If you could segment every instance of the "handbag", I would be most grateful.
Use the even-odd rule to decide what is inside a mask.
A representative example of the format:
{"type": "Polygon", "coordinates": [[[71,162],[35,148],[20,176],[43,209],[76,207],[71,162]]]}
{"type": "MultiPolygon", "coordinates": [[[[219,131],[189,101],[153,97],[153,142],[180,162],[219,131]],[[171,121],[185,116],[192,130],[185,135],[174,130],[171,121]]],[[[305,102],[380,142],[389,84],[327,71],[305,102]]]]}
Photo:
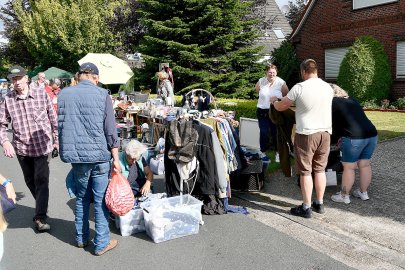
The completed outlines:
{"type": "Polygon", "coordinates": [[[150,165],[149,165],[152,172],[156,175],[161,175],[165,173],[164,158],[164,156],[162,155],[157,155],[156,157],[151,159],[150,161],[150,165]]]}
{"type": "Polygon", "coordinates": [[[132,190],[129,183],[125,177],[120,173],[113,171],[111,179],[108,186],[105,197],[106,206],[113,214],[117,215],[122,216],[128,213],[134,206],[135,200],[132,190]]]}
{"type": "Polygon", "coordinates": [[[15,203],[14,204],[13,200],[9,199],[6,191],[4,186],[0,184],[0,193],[1,207],[4,214],[5,214],[11,211],[16,208],[15,203]]]}

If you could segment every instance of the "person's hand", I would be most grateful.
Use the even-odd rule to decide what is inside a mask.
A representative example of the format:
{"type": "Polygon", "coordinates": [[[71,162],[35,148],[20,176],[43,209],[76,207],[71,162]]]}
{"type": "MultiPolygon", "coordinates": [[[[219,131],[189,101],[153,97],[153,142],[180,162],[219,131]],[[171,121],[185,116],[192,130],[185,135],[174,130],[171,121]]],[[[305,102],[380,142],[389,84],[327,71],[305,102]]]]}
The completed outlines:
{"type": "Polygon", "coordinates": [[[57,149],[59,152],[59,144],[53,144],[53,149],[57,149]]]}
{"type": "Polygon", "coordinates": [[[15,152],[14,148],[10,142],[8,141],[7,141],[3,143],[3,151],[5,156],[11,158],[13,158],[15,156],[15,152]]]}
{"type": "Polygon", "coordinates": [[[15,204],[16,202],[16,194],[13,186],[11,182],[8,182],[5,187],[6,193],[8,198],[12,200],[15,204]]]}
{"type": "Polygon", "coordinates": [[[113,161],[113,170],[117,172],[117,173],[121,173],[121,168],[120,163],[117,159],[117,161],[113,161]]]}
{"type": "Polygon", "coordinates": [[[140,191],[143,196],[147,196],[150,191],[151,183],[151,182],[147,180],[143,186],[140,190],[140,191]]]}
{"type": "Polygon", "coordinates": [[[275,96],[271,96],[270,98],[270,102],[272,105],[274,101],[275,102],[278,98],[275,96]]]}

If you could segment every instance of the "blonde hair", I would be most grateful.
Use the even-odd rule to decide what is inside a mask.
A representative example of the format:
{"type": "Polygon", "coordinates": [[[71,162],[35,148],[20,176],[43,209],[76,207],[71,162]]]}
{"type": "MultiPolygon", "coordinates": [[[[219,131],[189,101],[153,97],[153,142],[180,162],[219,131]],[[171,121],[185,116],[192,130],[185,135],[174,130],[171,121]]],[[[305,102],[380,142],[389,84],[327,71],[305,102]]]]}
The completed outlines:
{"type": "Polygon", "coordinates": [[[330,85],[332,88],[334,92],[334,96],[337,97],[349,97],[348,93],[340,87],[338,85],[334,84],[331,83],[330,85]]]}

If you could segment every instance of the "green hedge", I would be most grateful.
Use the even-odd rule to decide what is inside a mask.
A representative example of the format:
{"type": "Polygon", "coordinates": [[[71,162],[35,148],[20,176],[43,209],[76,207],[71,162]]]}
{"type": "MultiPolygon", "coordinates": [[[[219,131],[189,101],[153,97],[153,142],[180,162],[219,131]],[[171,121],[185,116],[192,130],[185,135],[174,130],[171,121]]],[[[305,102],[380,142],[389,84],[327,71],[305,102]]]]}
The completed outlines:
{"type": "Polygon", "coordinates": [[[362,36],[357,39],[345,56],[340,67],[337,80],[337,84],[347,91],[351,97],[352,96],[362,102],[374,100],[378,103],[382,100],[387,98],[392,84],[392,78],[389,61],[383,45],[381,43],[371,36],[362,36]]]}
{"type": "Polygon", "coordinates": [[[236,111],[236,119],[239,119],[241,117],[251,118],[256,119],[257,101],[257,99],[246,100],[244,99],[224,99],[220,98],[218,99],[217,100],[217,108],[226,111],[236,111]]]}

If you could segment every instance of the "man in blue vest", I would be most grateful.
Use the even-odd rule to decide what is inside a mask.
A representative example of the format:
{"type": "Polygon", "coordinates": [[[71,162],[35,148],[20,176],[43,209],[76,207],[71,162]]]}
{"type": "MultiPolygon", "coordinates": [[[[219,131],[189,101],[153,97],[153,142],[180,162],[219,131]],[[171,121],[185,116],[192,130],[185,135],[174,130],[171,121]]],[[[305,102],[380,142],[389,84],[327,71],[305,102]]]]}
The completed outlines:
{"type": "Polygon", "coordinates": [[[97,86],[99,79],[99,69],[92,63],[83,63],[79,69],[79,83],[75,86],[64,88],[60,93],[58,99],[58,128],[60,136],[60,154],[62,161],[72,164],[73,175],[76,185],[76,194],[75,221],[77,246],[83,248],[89,244],[89,215],[90,201],[94,197],[95,228],[94,247],[95,255],[99,256],[116,247],[118,242],[110,238],[110,234],[108,221],[109,215],[104,198],[108,184],[111,158],[113,159],[113,169],[121,171],[118,152],[118,140],[111,98],[106,90],[97,86]]]}

